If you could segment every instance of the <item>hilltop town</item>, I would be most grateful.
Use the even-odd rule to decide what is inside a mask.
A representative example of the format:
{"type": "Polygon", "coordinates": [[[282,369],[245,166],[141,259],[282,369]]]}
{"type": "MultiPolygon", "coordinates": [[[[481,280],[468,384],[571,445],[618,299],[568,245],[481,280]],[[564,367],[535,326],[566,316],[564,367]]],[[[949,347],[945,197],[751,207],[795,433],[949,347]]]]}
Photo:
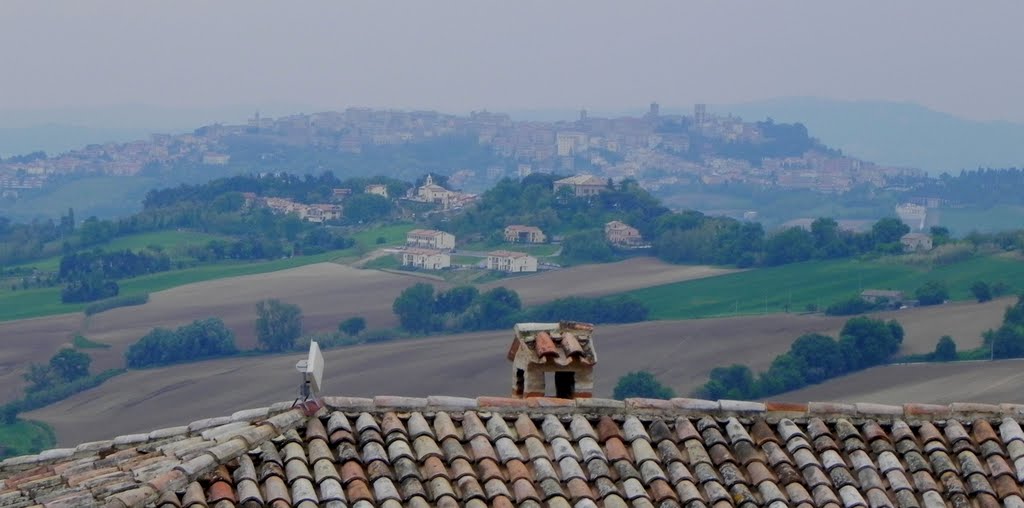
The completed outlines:
{"type": "MultiPolygon", "coordinates": [[[[460,116],[430,111],[400,111],[351,108],[338,112],[293,115],[274,119],[256,114],[243,124],[213,124],[180,135],[156,134],[147,140],[94,145],[53,156],[37,153],[0,160],[0,193],[15,199],[20,191],[43,188],[54,179],[68,175],[136,175],[155,169],[174,171],[177,165],[230,166],[238,146],[311,148],[355,156],[368,150],[430,142],[450,138],[467,139],[490,152],[492,162],[480,167],[448,167],[452,186],[482,189],[503,177],[524,177],[532,173],[587,173],[603,179],[633,178],[650,191],[685,183],[712,185],[735,183],[833,193],[846,192],[860,183],[882,187],[925,177],[920,169],[882,166],[844,155],[821,144],[800,124],[781,124],[771,121],[750,122],[734,116],[713,114],[699,103],[689,115],[663,114],[655,102],[642,117],[598,118],[581,111],[576,121],[516,121],[506,114],[483,111],[460,116]]],[[[265,166],[240,168],[247,171],[277,171],[291,168],[265,166]]]]}

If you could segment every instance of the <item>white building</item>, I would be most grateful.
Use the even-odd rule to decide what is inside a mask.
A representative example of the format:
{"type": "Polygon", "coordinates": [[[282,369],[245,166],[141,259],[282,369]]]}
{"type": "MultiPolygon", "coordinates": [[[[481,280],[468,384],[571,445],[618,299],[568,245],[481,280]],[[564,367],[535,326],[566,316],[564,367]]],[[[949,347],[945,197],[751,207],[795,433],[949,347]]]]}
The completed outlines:
{"type": "Polygon", "coordinates": [[[432,270],[439,270],[451,267],[451,259],[449,254],[438,250],[414,248],[402,251],[402,266],[408,266],[421,269],[432,270]]]}
{"type": "Polygon", "coordinates": [[[487,269],[512,273],[529,272],[536,272],[538,268],[538,262],[536,258],[525,253],[501,250],[488,252],[487,261],[487,269]]]}
{"type": "Polygon", "coordinates": [[[586,134],[579,132],[560,132],[556,134],[557,155],[561,157],[576,155],[586,151],[587,145],[587,138],[586,134]]]}
{"type": "Polygon", "coordinates": [[[406,244],[411,247],[441,250],[451,250],[455,248],[455,236],[449,233],[437,230],[414,229],[407,233],[407,237],[406,244]]]}
{"type": "Polygon", "coordinates": [[[378,195],[385,198],[388,198],[388,193],[387,186],[383,184],[372,184],[366,186],[364,190],[365,194],[371,194],[378,195]]]}

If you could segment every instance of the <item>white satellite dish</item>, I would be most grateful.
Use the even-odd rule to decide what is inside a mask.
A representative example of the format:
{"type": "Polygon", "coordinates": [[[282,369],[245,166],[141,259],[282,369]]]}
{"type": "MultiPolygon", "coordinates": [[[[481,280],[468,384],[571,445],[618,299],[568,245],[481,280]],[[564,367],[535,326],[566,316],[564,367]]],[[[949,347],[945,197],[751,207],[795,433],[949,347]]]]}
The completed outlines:
{"type": "Polygon", "coordinates": [[[295,368],[303,375],[303,382],[300,388],[300,396],[306,399],[313,397],[319,397],[322,385],[322,380],[324,368],[324,359],[317,341],[311,341],[307,359],[298,361],[295,368]]]}

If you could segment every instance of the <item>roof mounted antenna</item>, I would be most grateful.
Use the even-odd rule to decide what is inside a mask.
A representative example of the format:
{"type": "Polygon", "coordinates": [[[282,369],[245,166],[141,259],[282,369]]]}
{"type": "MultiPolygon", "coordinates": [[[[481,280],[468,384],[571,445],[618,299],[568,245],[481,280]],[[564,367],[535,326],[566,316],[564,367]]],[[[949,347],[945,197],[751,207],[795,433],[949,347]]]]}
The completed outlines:
{"type": "Polygon", "coordinates": [[[299,387],[299,395],[292,406],[302,405],[308,407],[310,406],[306,403],[311,401],[318,406],[322,384],[322,380],[324,368],[324,359],[317,341],[311,341],[308,356],[306,359],[298,361],[296,365],[296,369],[302,376],[302,382],[299,387]]]}

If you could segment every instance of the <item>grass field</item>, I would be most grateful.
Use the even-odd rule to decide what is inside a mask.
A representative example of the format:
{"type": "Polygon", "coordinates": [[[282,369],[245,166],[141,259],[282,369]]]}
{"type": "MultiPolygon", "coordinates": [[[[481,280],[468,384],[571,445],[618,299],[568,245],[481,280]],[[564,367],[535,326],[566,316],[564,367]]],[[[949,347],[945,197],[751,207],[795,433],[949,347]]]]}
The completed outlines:
{"type": "Polygon", "coordinates": [[[352,235],[358,246],[368,249],[399,245],[403,245],[406,240],[406,234],[416,226],[410,224],[395,224],[358,232],[352,235]],[[378,238],[384,238],[384,243],[377,243],[378,238]]]}
{"type": "Polygon", "coordinates": [[[892,262],[851,260],[815,261],[749,271],[640,289],[628,292],[647,303],[653,319],[683,319],[733,315],[784,312],[788,306],[790,312],[803,312],[809,304],[823,307],[858,294],[861,289],[888,289],[901,290],[912,296],[915,289],[928,280],[938,280],[946,282],[952,300],[966,300],[970,298],[969,286],[980,279],[989,282],[1004,281],[1017,291],[1024,287],[1024,261],[1014,257],[1000,256],[985,256],[931,269],[920,268],[892,262]]]}
{"type": "MultiPolygon", "coordinates": [[[[239,262],[229,262],[158,273],[119,281],[121,295],[131,295],[155,292],[186,284],[223,278],[272,272],[337,259],[351,254],[350,249],[326,252],[316,255],[253,263],[239,262]]],[[[0,291],[0,321],[26,318],[81,311],[87,304],[64,304],[60,302],[60,287],[18,291],[0,291]]]]}
{"type": "MultiPolygon", "coordinates": [[[[90,247],[89,249],[97,248],[109,251],[113,251],[129,249],[136,250],[152,246],[157,246],[163,248],[173,261],[185,257],[185,251],[189,245],[200,245],[216,239],[226,239],[222,236],[199,232],[179,230],[168,230],[131,235],[114,239],[109,242],[90,247]]],[[[54,256],[47,258],[12,266],[9,268],[33,268],[46,272],[54,272],[58,270],[61,256],[54,256]]]]}
{"type": "MultiPolygon", "coordinates": [[[[219,263],[165,272],[119,281],[121,295],[132,295],[155,292],[186,284],[223,278],[272,272],[321,262],[356,259],[359,248],[371,249],[382,246],[376,243],[377,237],[385,237],[385,246],[404,243],[406,232],[413,227],[407,224],[380,227],[353,234],[358,246],[348,249],[331,251],[315,255],[259,262],[224,261],[219,263]]],[[[36,317],[81,311],[87,304],[64,304],[60,302],[60,287],[12,291],[7,287],[0,287],[0,321],[36,317]]],[[[177,245],[185,245],[189,243],[204,243],[219,236],[185,231],[164,231],[130,236],[118,239],[103,247],[109,249],[139,248],[151,245],[159,245],[172,249],[177,245]]],[[[59,263],[59,257],[44,261],[53,265],[49,269],[56,270],[59,263]]],[[[43,269],[39,262],[34,264],[38,268],[43,269]]]]}
{"type": "Polygon", "coordinates": [[[14,424],[0,424],[0,459],[32,453],[45,449],[51,448],[56,445],[56,437],[51,427],[44,423],[32,420],[26,420],[18,419],[14,424]]]}

